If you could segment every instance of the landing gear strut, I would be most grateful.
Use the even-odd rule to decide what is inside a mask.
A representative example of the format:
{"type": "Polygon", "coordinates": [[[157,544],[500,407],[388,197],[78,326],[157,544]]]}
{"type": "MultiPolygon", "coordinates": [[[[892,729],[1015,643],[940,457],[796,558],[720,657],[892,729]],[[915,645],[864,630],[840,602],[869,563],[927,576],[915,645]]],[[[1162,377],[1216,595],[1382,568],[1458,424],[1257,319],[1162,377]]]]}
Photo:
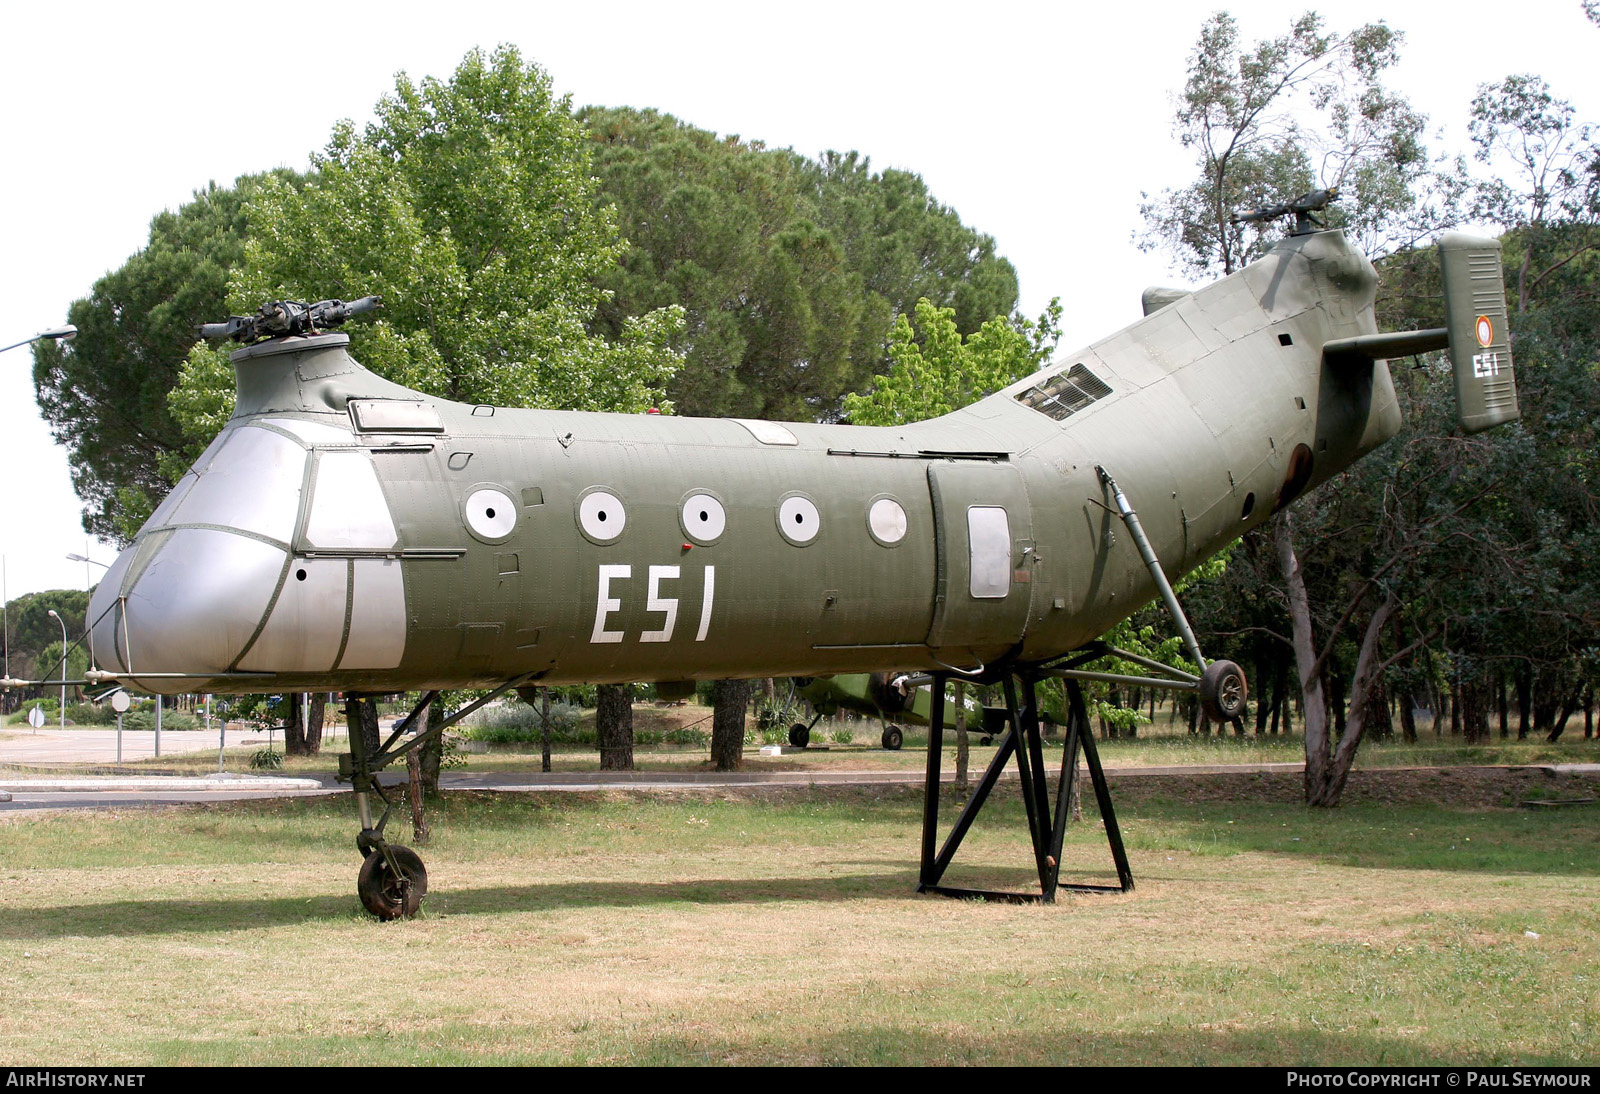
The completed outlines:
{"type": "Polygon", "coordinates": [[[369,724],[376,733],[375,697],[346,693],[346,713],[350,752],[339,756],[339,779],[351,784],[361,828],[355,843],[363,859],[356,886],[362,905],[381,921],[416,915],[427,890],[427,871],[420,857],[408,847],[388,842],[383,833],[394,806],[375,776],[387,765],[430,742],[467,715],[511,689],[528,684],[536,675],[531,673],[516,678],[435,723],[402,745],[399,740],[439,695],[438,691],[427,692],[408,716],[395,725],[388,738],[373,750],[364,730],[369,724]],[[375,794],[385,805],[377,824],[373,824],[371,798],[375,794]]]}

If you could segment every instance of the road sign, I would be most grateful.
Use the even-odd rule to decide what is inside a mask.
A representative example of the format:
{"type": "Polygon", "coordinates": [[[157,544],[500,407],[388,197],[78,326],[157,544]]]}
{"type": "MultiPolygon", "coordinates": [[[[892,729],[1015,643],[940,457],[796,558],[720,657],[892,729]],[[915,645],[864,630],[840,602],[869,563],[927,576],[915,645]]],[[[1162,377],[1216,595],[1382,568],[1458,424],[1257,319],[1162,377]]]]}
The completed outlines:
{"type": "Polygon", "coordinates": [[[29,711],[27,719],[30,725],[35,729],[42,727],[46,721],[46,717],[41,706],[35,706],[29,711]]]}

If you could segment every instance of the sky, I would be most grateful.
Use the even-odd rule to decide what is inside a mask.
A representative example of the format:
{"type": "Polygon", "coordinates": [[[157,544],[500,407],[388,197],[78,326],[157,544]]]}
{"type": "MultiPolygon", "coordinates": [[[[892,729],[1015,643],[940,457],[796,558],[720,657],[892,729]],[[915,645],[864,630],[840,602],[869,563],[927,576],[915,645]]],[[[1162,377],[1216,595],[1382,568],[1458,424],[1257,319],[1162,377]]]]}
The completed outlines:
{"type": "MultiPolygon", "coordinates": [[[[1212,6],[1152,0],[1130,5],[830,1],[768,6],[745,3],[456,3],[254,9],[209,3],[13,5],[0,52],[0,346],[64,323],[69,304],[146,243],[151,216],[184,203],[195,189],[280,165],[303,169],[340,118],[364,122],[397,73],[448,78],[468,49],[513,43],[579,105],[654,107],[704,128],[814,155],[825,149],[858,150],[876,167],[920,172],[936,197],[994,240],[1020,273],[1022,311],[1037,316],[1054,295],[1064,299],[1064,348],[1087,344],[1137,318],[1139,295],[1146,285],[1182,283],[1165,257],[1136,249],[1141,194],[1187,183],[1193,168],[1171,133],[1172,102],[1201,22],[1220,6],[1236,15],[1246,42],[1283,33],[1297,7],[1254,0],[1212,6]]],[[[1479,85],[1522,71],[1541,74],[1587,118],[1600,118],[1600,81],[1593,75],[1600,31],[1585,20],[1578,0],[1528,0],[1514,7],[1482,0],[1347,0],[1322,12],[1334,30],[1382,18],[1405,34],[1400,63],[1386,82],[1429,116],[1434,151],[1466,151],[1467,108],[1479,85]]],[[[0,354],[0,467],[6,467],[0,533],[7,595],[83,585],[81,509],[71,487],[66,451],[54,443],[34,401],[27,348],[0,354]]],[[[109,564],[115,548],[94,543],[88,553],[109,564]]]]}

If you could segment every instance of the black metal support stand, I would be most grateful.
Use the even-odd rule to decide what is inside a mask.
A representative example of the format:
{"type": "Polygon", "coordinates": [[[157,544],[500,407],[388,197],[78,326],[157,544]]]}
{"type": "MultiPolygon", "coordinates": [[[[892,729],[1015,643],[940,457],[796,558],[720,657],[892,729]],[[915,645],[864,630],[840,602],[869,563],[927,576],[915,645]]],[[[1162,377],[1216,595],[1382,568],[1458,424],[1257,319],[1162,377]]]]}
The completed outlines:
{"type": "Polygon", "coordinates": [[[1045,771],[1034,677],[1022,675],[1020,698],[1016,680],[1008,673],[1003,680],[1009,725],[995,755],[941,847],[937,839],[941,765],[945,715],[944,674],[933,675],[923,824],[921,865],[918,891],[948,896],[1023,903],[1036,902],[1053,903],[1058,889],[1088,893],[1132,891],[1134,883],[1088,718],[1080,685],[1074,680],[1065,680],[1069,709],[1063,744],[1063,757],[1053,809],[1045,771]],[[1037,894],[951,887],[939,884],[947,868],[1013,755],[1016,759],[1040,888],[1037,894]],[[1119,879],[1119,885],[1060,884],[1059,863],[1081,751],[1086,761],[1119,879]]]}

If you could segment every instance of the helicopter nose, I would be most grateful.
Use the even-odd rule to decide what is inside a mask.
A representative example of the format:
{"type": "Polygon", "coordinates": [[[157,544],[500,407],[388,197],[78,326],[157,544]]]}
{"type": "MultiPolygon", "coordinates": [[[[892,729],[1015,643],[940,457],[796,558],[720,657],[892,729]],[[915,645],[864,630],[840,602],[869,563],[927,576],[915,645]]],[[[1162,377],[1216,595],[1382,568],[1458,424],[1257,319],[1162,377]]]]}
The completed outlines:
{"type": "Polygon", "coordinates": [[[103,579],[90,604],[97,658],[122,673],[225,673],[260,628],[288,558],[283,548],[221,529],[181,528],[153,534],[123,553],[103,579]]]}
{"type": "MultiPolygon", "coordinates": [[[[349,432],[323,423],[269,418],[226,429],[177,485],[103,579],[91,605],[97,659],[134,678],[150,673],[141,684],[160,690],[167,686],[152,674],[179,674],[189,677],[235,672],[278,674],[390,669],[400,663],[406,640],[405,594],[396,529],[370,456],[354,449],[349,432]],[[308,476],[311,504],[304,504],[308,476]]],[[[193,685],[173,677],[171,690],[189,690],[193,685]]]]}

